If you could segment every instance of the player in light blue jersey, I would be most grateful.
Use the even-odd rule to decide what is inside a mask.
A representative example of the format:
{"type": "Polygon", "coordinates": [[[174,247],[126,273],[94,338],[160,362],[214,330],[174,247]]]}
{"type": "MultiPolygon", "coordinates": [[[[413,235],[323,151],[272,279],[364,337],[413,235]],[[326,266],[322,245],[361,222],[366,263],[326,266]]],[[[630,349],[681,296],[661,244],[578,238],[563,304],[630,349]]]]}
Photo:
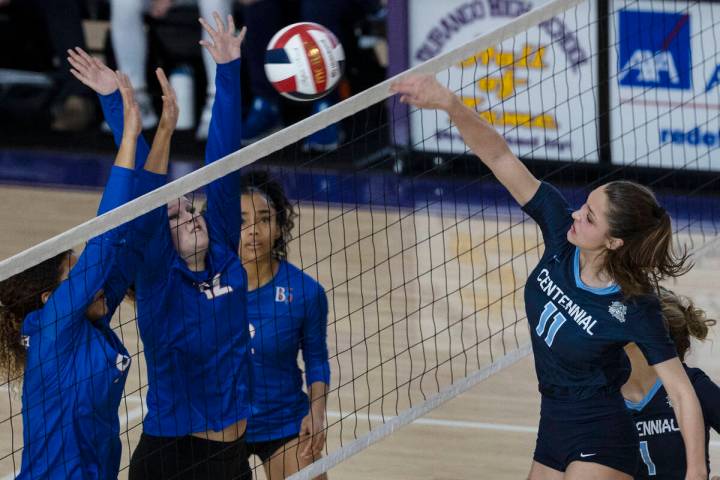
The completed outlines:
{"type": "Polygon", "coordinates": [[[294,223],[295,213],[280,184],[263,172],[256,171],[243,176],[241,203],[243,223],[239,253],[248,275],[248,318],[251,335],[252,385],[252,408],[247,431],[248,453],[257,455],[262,461],[267,478],[273,480],[285,478],[319,458],[325,442],[325,410],[327,390],[330,382],[330,371],[326,338],[328,307],[325,291],[319,283],[287,260],[287,247],[294,223]],[[305,383],[297,361],[300,350],[303,357],[305,383]]]}
{"type": "MultiPolygon", "coordinates": [[[[131,282],[136,265],[140,260],[139,247],[146,240],[141,232],[134,229],[132,221],[89,240],[79,258],[71,251],[62,253],[0,283],[1,342],[0,363],[2,369],[14,377],[23,374],[23,439],[22,464],[18,479],[117,479],[121,452],[118,411],[130,361],[127,351],[110,325],[110,320],[131,282]]],[[[120,86],[125,111],[125,125],[118,153],[97,213],[102,214],[145,192],[135,180],[135,143],[141,128],[140,114],[126,76],[118,75],[116,80],[120,86]]],[[[178,116],[165,108],[161,122],[174,126],[178,116]]],[[[163,139],[156,137],[152,150],[163,149],[163,139]]]]}
{"type": "MultiPolygon", "coordinates": [[[[635,479],[684,480],[686,471],[685,447],[672,404],[664,387],[653,368],[649,366],[637,345],[629,344],[625,348],[632,366],[632,372],[622,391],[627,406],[631,412],[639,435],[641,460],[635,479]]],[[[706,340],[710,327],[716,324],[716,320],[707,318],[704,311],[695,307],[689,299],[675,294],[671,291],[663,288],[660,293],[663,315],[680,360],[684,362],[691,345],[691,339],[706,340]]],[[[720,387],[706,374],[698,368],[691,368],[683,363],[701,404],[705,425],[705,446],[708,451],[711,428],[720,434],[720,387]]],[[[708,470],[711,464],[707,455],[706,462],[708,470]]],[[[720,480],[716,475],[712,480],[720,480]]]]}
{"type": "MultiPolygon", "coordinates": [[[[135,279],[138,320],[148,372],[147,412],[140,441],[132,456],[129,475],[130,479],[199,478],[251,478],[243,439],[249,410],[249,386],[250,370],[248,354],[249,331],[246,316],[246,274],[237,255],[240,234],[239,173],[233,172],[209,184],[206,189],[207,210],[204,216],[184,197],[145,216],[141,228],[154,233],[145,246],[143,262],[135,279]]],[[[226,23],[215,13],[216,29],[200,19],[211,40],[201,42],[217,63],[216,94],[205,157],[207,165],[237,150],[241,145],[240,50],[246,29],[237,32],[231,15],[226,23]]],[[[107,122],[117,137],[121,122],[112,91],[99,90],[107,122]]],[[[166,184],[167,163],[158,169],[140,174],[137,181],[150,190],[166,184]]],[[[103,77],[108,68],[94,60],[94,68],[87,73],[86,78],[103,77]]]]}
{"type": "Polygon", "coordinates": [[[409,75],[391,85],[391,90],[401,95],[400,101],[417,107],[445,110],[471,150],[477,155],[541,229],[545,246],[543,255],[525,285],[525,303],[541,396],[540,424],[529,480],[581,479],[618,480],[633,478],[639,459],[637,433],[620,391],[631,370],[623,346],[634,341],[662,380],[675,407],[686,448],[688,470],[686,480],[707,480],[702,412],[694,390],[665,329],[656,293],[658,279],[684,274],[687,255],[677,255],[672,248],[672,221],[649,189],[631,182],[613,181],[594,189],[580,209],[573,211],[558,189],[537,179],[512,152],[500,134],[431,75],[409,75]]]}

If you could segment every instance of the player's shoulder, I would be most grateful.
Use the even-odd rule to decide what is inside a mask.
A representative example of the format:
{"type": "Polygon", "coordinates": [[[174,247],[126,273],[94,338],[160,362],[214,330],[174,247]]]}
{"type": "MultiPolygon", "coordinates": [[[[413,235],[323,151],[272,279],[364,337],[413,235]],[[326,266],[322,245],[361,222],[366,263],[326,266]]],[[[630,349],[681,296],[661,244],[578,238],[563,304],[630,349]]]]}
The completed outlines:
{"type": "Polygon", "coordinates": [[[702,369],[695,367],[690,367],[683,363],[683,366],[689,379],[693,385],[700,383],[704,381],[713,381],[702,369]]]}
{"type": "Polygon", "coordinates": [[[632,318],[636,318],[643,321],[633,322],[635,325],[639,324],[641,325],[646,324],[649,319],[662,320],[662,311],[660,302],[657,296],[653,294],[643,294],[628,298],[624,298],[620,301],[626,308],[626,316],[632,318]]]}
{"type": "Polygon", "coordinates": [[[320,292],[324,293],[324,289],[316,279],[304,271],[288,261],[284,260],[280,262],[279,273],[286,277],[288,284],[292,285],[295,288],[300,289],[309,294],[320,292]]]}

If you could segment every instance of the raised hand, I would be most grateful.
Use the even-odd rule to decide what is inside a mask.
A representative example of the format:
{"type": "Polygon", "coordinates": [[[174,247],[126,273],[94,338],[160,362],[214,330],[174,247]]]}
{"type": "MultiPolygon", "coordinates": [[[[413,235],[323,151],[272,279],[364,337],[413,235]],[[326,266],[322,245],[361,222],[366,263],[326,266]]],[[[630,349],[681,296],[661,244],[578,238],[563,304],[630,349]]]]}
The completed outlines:
{"type": "Polygon", "coordinates": [[[78,46],[73,50],[71,49],[67,50],[69,63],[72,67],[70,70],[71,74],[84,84],[99,94],[104,95],[110,94],[118,88],[115,73],[101,61],[91,56],[78,46]]]}
{"type": "Polygon", "coordinates": [[[124,125],[123,130],[123,139],[130,139],[135,140],[142,130],[142,124],[140,111],[137,103],[135,100],[133,87],[127,75],[118,71],[114,73],[116,85],[120,90],[123,102],[124,125]]]}
{"type": "Polygon", "coordinates": [[[223,22],[219,14],[215,11],[213,15],[218,29],[213,29],[206,20],[200,17],[199,22],[210,37],[211,41],[202,39],[199,43],[207,49],[217,64],[224,64],[240,58],[241,54],[241,46],[246,33],[246,27],[243,27],[237,35],[234,21],[232,15],[227,15],[227,27],[223,22]]]}
{"type": "Polygon", "coordinates": [[[390,92],[401,94],[400,101],[419,108],[447,110],[452,106],[454,96],[453,92],[439,83],[433,75],[425,74],[412,74],[392,83],[390,87],[390,92]]]}
{"type": "Polygon", "coordinates": [[[175,92],[168,80],[162,68],[156,68],[156,74],[162,90],[163,107],[161,117],[158,126],[158,130],[162,129],[169,132],[174,131],[179,117],[179,110],[175,92]]]}

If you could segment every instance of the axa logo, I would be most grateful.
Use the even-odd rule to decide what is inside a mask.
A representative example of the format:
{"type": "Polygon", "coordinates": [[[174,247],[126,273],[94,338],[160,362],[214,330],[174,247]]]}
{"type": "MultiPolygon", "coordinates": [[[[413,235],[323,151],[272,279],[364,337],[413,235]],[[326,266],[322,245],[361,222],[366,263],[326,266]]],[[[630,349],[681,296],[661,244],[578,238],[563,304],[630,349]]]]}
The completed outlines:
{"type": "Polygon", "coordinates": [[[291,303],[293,300],[293,294],[291,286],[287,288],[283,287],[276,287],[275,294],[275,301],[283,303],[291,303]]]}
{"type": "Polygon", "coordinates": [[[223,286],[221,284],[221,277],[219,273],[213,277],[212,282],[203,282],[198,285],[199,290],[204,293],[209,300],[222,296],[229,293],[233,292],[231,285],[223,286]]]}
{"type": "Polygon", "coordinates": [[[619,15],[619,70],[618,74],[619,84],[624,86],[681,89],[690,89],[692,82],[692,71],[690,33],[690,16],[685,13],[620,10],[619,15]]]}

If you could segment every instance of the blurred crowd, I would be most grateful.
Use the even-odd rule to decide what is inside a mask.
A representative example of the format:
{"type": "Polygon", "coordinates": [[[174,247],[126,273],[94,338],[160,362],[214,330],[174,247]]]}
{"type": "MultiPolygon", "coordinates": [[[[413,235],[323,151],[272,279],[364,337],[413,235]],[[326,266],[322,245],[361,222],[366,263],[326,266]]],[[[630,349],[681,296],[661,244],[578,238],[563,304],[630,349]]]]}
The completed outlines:
{"type": "MultiPolygon", "coordinates": [[[[98,103],[92,92],[71,75],[67,57],[67,49],[80,47],[102,57],[109,65],[126,73],[135,87],[135,96],[141,109],[143,129],[152,129],[158,122],[159,95],[148,87],[147,76],[155,66],[163,66],[178,83],[176,88],[187,90],[184,128],[191,129],[198,141],[206,139],[215,93],[214,62],[198,43],[202,31],[196,17],[212,18],[213,10],[223,15],[233,14],[237,25],[246,25],[248,30],[243,53],[244,124],[243,143],[248,144],[273,132],[300,116],[321,111],[341,99],[382,80],[384,73],[385,0],[0,0],[0,101],[6,105],[0,111],[4,118],[16,116],[21,120],[44,114],[50,129],[61,132],[80,132],[103,128],[98,103]],[[333,93],[306,106],[295,105],[279,96],[264,74],[264,52],[272,36],[284,26],[299,21],[317,22],[334,32],[343,44],[347,59],[346,78],[333,93]]],[[[342,133],[335,124],[307,139],[305,146],[310,150],[321,151],[335,148],[342,133]]]]}

